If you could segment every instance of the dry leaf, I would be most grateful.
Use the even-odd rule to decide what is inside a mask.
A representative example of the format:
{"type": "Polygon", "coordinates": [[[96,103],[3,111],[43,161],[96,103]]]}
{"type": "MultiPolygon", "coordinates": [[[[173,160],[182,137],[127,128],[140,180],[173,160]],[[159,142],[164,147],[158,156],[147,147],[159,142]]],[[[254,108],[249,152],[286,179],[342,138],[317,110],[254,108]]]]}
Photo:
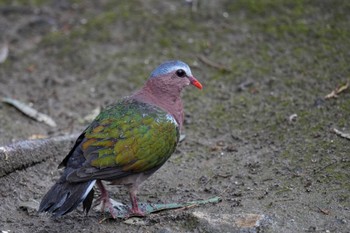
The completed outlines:
{"type": "Polygon", "coordinates": [[[40,139],[47,138],[47,136],[42,134],[32,134],[31,137],[30,135],[28,139],[32,140],[35,139],[40,139]]]}
{"type": "Polygon", "coordinates": [[[348,81],[344,84],[339,86],[334,90],[330,93],[325,96],[324,98],[327,99],[333,98],[337,98],[339,93],[343,92],[348,89],[349,85],[349,81],[348,81]]]}

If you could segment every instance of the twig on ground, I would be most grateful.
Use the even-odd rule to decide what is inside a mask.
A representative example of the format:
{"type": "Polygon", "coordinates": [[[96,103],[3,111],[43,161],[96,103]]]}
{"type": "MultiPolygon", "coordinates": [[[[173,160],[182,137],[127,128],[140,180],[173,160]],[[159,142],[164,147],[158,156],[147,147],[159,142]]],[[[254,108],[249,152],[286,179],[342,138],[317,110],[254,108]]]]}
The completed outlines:
{"type": "Polygon", "coordinates": [[[335,128],[333,128],[333,132],[337,135],[339,136],[347,139],[350,140],[350,133],[346,133],[342,132],[335,128]]]}
{"type": "Polygon", "coordinates": [[[203,55],[199,55],[198,58],[200,61],[207,65],[220,70],[227,72],[231,72],[231,68],[230,70],[229,68],[225,66],[214,62],[210,60],[204,56],[203,55]]]}
{"type": "Polygon", "coordinates": [[[330,163],[324,166],[319,169],[314,171],[314,174],[316,174],[320,172],[333,165],[337,163],[339,161],[335,160],[330,163]]]}
{"type": "Polygon", "coordinates": [[[0,63],[4,63],[5,62],[7,58],[9,53],[8,45],[6,42],[0,49],[0,63]]]}
{"type": "Polygon", "coordinates": [[[9,98],[1,98],[2,102],[9,104],[13,106],[24,114],[39,122],[42,122],[52,127],[56,127],[57,126],[54,120],[50,117],[45,114],[39,112],[35,109],[31,107],[26,104],[15,99],[9,98]]]}
{"type": "Polygon", "coordinates": [[[330,214],[330,211],[326,209],[323,209],[319,207],[317,207],[319,211],[323,214],[328,215],[330,214]]]}

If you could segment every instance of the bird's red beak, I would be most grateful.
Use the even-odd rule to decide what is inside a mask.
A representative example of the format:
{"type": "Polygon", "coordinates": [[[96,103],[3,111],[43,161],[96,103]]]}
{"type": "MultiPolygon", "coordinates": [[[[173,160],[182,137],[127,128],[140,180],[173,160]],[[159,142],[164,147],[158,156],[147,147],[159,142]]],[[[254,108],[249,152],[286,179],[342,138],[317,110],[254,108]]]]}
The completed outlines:
{"type": "Polygon", "coordinates": [[[191,76],[188,77],[188,78],[190,81],[190,83],[199,89],[202,89],[202,84],[195,78],[191,76]]]}

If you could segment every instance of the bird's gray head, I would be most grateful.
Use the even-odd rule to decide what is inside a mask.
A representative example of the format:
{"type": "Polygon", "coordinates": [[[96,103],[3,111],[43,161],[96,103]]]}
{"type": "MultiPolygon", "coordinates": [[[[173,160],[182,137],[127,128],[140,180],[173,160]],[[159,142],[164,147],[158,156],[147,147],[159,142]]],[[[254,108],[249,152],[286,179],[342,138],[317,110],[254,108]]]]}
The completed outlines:
{"type": "Polygon", "coordinates": [[[185,72],[184,74],[188,76],[193,76],[191,72],[190,67],[185,63],[181,61],[177,60],[173,60],[171,61],[167,61],[158,66],[155,70],[154,69],[149,78],[153,78],[163,76],[167,74],[172,73],[176,71],[181,75],[181,72],[185,72]]]}
{"type": "Polygon", "coordinates": [[[202,89],[202,86],[193,76],[189,66],[185,63],[181,61],[177,60],[170,60],[172,61],[167,61],[158,66],[151,74],[149,78],[150,81],[154,81],[162,79],[171,77],[171,78],[174,82],[172,83],[177,83],[174,85],[179,85],[183,87],[186,85],[191,84],[200,89],[202,89]]]}

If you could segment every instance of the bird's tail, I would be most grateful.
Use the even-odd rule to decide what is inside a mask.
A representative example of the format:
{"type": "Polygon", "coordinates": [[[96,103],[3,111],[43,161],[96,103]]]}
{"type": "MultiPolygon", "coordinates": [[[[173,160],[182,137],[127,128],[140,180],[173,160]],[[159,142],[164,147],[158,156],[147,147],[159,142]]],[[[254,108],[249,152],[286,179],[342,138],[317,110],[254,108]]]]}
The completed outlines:
{"type": "Polygon", "coordinates": [[[83,208],[88,212],[91,206],[93,198],[94,192],[93,187],[96,181],[97,180],[86,181],[88,182],[73,183],[67,182],[63,176],[46,194],[43,198],[40,205],[38,212],[47,212],[52,213],[52,217],[58,217],[66,214],[70,212],[76,208],[83,201],[83,208]]]}

